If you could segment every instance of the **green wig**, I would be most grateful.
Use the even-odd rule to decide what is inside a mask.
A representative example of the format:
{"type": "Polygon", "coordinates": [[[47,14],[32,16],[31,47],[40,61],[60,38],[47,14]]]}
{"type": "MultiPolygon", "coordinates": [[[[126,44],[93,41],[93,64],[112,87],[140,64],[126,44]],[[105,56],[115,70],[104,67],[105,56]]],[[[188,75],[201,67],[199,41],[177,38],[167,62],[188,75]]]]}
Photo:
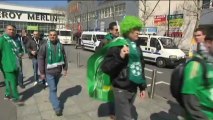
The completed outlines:
{"type": "Polygon", "coordinates": [[[121,21],[120,26],[121,33],[124,37],[125,36],[133,30],[139,30],[140,31],[144,25],[142,21],[137,17],[133,16],[127,16],[121,21]]]}

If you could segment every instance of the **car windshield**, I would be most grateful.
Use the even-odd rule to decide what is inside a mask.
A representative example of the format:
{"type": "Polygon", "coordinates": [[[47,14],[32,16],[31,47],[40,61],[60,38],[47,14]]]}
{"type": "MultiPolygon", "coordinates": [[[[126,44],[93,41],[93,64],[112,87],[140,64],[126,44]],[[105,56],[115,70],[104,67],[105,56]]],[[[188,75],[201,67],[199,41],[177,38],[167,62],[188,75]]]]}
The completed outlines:
{"type": "Polygon", "coordinates": [[[99,40],[104,40],[105,35],[96,35],[96,38],[99,40]]]}
{"type": "Polygon", "coordinates": [[[173,39],[169,38],[159,38],[159,39],[161,42],[164,48],[172,49],[176,49],[177,47],[173,41],[173,39]]]}
{"type": "Polygon", "coordinates": [[[60,31],[60,36],[71,36],[71,31],[60,31]]]}

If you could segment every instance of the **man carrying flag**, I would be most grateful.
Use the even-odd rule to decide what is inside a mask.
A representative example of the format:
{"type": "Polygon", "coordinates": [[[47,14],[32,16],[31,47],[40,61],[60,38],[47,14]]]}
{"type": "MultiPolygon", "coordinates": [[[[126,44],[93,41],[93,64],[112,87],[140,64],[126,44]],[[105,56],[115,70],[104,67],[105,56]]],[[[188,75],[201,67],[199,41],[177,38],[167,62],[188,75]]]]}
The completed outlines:
{"type": "Polygon", "coordinates": [[[140,97],[143,98],[145,97],[145,92],[146,84],[144,72],[144,68],[145,66],[141,49],[137,46],[135,42],[138,38],[139,32],[143,25],[138,17],[131,16],[126,16],[121,23],[121,32],[124,38],[119,37],[108,44],[95,54],[88,59],[88,73],[87,71],[88,79],[88,88],[90,97],[105,101],[110,101],[115,100],[115,110],[116,120],[131,120],[133,116],[131,114],[131,109],[133,106],[134,100],[136,96],[137,88],[140,88],[140,97]]]}

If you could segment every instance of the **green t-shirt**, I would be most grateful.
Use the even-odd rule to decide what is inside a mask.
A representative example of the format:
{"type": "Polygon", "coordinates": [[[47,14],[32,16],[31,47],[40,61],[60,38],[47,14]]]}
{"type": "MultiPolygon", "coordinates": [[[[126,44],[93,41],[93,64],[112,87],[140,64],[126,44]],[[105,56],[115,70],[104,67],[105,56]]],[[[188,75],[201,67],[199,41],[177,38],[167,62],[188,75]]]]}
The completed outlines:
{"type": "Polygon", "coordinates": [[[116,37],[112,37],[114,36],[110,33],[109,32],[106,36],[105,34],[105,40],[110,41],[114,39],[116,37]]]}
{"type": "Polygon", "coordinates": [[[209,84],[209,88],[207,88],[202,84],[204,83],[203,76],[203,69],[200,63],[196,62],[197,61],[192,61],[186,66],[184,76],[184,83],[182,89],[182,93],[185,94],[190,94],[195,95],[198,99],[202,108],[202,112],[210,119],[208,120],[213,120],[213,110],[212,112],[213,106],[213,64],[207,63],[207,75],[209,84]]]}

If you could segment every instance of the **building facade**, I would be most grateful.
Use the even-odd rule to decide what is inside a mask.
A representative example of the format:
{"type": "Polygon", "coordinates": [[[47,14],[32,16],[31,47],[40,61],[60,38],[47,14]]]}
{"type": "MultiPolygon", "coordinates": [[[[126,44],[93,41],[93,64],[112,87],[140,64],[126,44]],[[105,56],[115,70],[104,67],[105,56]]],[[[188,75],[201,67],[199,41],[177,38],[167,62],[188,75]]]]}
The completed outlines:
{"type": "Polygon", "coordinates": [[[185,49],[189,49],[190,44],[193,37],[193,32],[195,28],[196,24],[200,23],[200,26],[209,26],[209,24],[213,24],[213,14],[210,15],[211,7],[208,6],[212,6],[211,0],[202,1],[202,0],[198,1],[174,0],[156,0],[152,1],[144,0],[130,0],[132,1],[122,0],[117,1],[111,0],[89,0],[91,1],[72,0],[70,1],[68,0],[69,7],[68,12],[69,13],[68,18],[71,28],[75,31],[81,31],[90,30],[94,30],[107,31],[108,26],[110,22],[115,21],[119,22],[127,15],[132,15],[140,17],[144,23],[146,28],[150,28],[151,32],[156,30],[158,35],[164,35],[168,36],[173,37],[176,43],[180,48],[185,49]],[[202,7],[204,8],[200,16],[199,11],[202,7]],[[199,17],[201,18],[199,22],[199,17]],[[210,19],[205,19],[208,17],[210,19]]]}
{"type": "Polygon", "coordinates": [[[31,33],[35,30],[39,30],[41,32],[46,33],[51,29],[64,28],[66,19],[65,20],[65,15],[58,13],[54,10],[50,9],[33,7],[16,5],[5,3],[0,3],[0,30],[1,34],[6,26],[6,25],[11,24],[16,26],[17,30],[21,30],[24,29],[31,33]]]}

